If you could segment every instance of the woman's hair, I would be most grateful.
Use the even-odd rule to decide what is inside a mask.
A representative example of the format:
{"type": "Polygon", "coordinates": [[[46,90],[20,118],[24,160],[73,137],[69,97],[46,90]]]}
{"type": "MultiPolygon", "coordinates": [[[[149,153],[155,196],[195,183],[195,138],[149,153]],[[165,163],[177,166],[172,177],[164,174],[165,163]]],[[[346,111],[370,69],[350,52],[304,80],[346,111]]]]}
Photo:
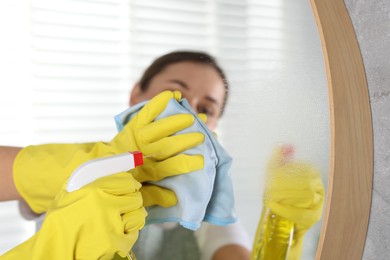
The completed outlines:
{"type": "Polygon", "coordinates": [[[214,57],[208,54],[203,52],[185,51],[176,51],[164,55],[156,59],[144,72],[139,82],[140,84],[141,91],[146,91],[152,79],[169,65],[180,62],[184,62],[186,61],[204,64],[208,65],[212,67],[217,71],[221,78],[223,82],[225,89],[225,93],[221,110],[221,117],[222,115],[227,101],[229,90],[229,88],[227,80],[223,71],[217,63],[214,57]]]}

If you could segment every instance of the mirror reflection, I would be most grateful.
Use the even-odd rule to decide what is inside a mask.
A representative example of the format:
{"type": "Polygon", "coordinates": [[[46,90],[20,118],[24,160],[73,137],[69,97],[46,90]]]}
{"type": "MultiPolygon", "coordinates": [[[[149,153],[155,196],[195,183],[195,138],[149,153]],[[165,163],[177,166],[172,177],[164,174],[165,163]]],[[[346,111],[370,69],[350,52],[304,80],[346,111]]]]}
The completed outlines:
{"type": "MultiPolygon", "coordinates": [[[[197,112],[208,115],[208,125],[217,135],[220,142],[233,159],[230,172],[233,185],[240,230],[247,234],[247,241],[236,242],[252,249],[262,212],[267,212],[268,205],[263,204],[265,194],[271,197],[269,187],[288,185],[269,178],[277,172],[289,171],[304,178],[291,186],[297,188],[311,178],[326,185],[328,172],[330,139],[329,108],[326,77],[319,36],[309,1],[304,0],[252,1],[159,1],[60,1],[56,2],[32,0],[30,7],[22,0],[5,5],[3,20],[14,23],[13,30],[0,27],[7,40],[2,42],[2,70],[9,72],[2,76],[4,84],[0,91],[4,108],[0,115],[2,122],[0,145],[21,146],[46,143],[78,143],[112,139],[117,133],[113,117],[127,108],[130,101],[134,104],[152,98],[157,92],[141,92],[139,81],[145,70],[157,57],[176,50],[186,50],[206,52],[214,56],[222,69],[229,85],[228,100],[221,117],[224,85],[220,73],[211,67],[196,67],[191,63],[176,69],[173,83],[167,68],[156,81],[169,90],[180,90],[197,112]],[[196,92],[192,88],[192,84],[196,84],[196,92]]],[[[21,219],[13,228],[13,236],[1,237],[2,253],[28,238],[35,230],[35,222],[26,222],[20,215],[17,204],[10,202],[2,202],[4,218],[21,219]]],[[[313,259],[316,251],[321,222],[315,222],[303,231],[301,259],[313,259]]],[[[166,226],[148,230],[155,240],[172,235],[172,227],[166,226]]],[[[138,259],[153,259],[152,250],[138,249],[138,259]]],[[[208,237],[209,228],[197,237],[197,243],[207,247],[207,242],[198,237],[208,237]]],[[[318,200],[303,201],[303,209],[312,209],[318,200]]],[[[184,231],[179,236],[187,239],[188,234],[184,231]]],[[[298,179],[282,179],[292,183],[298,179]]],[[[7,223],[1,229],[10,228],[7,223]]]]}
{"type": "MultiPolygon", "coordinates": [[[[235,160],[232,167],[232,172],[238,201],[237,205],[241,220],[250,234],[254,237],[263,207],[264,179],[267,173],[267,167],[272,157],[275,148],[280,144],[292,144],[295,148],[295,159],[304,161],[315,166],[321,174],[323,182],[326,186],[328,170],[330,141],[329,108],[326,77],[319,36],[309,1],[280,1],[278,6],[271,10],[279,10],[279,16],[268,17],[262,19],[273,21],[273,25],[264,26],[265,22],[260,19],[260,10],[264,10],[264,6],[260,7],[254,17],[248,17],[248,32],[254,33],[250,39],[255,42],[248,50],[250,63],[250,79],[246,82],[240,82],[232,93],[232,98],[221,126],[224,130],[220,135],[235,160]],[[262,37],[256,36],[262,33],[262,37]]],[[[318,223],[305,234],[302,259],[314,259],[321,224],[318,223]]]]}

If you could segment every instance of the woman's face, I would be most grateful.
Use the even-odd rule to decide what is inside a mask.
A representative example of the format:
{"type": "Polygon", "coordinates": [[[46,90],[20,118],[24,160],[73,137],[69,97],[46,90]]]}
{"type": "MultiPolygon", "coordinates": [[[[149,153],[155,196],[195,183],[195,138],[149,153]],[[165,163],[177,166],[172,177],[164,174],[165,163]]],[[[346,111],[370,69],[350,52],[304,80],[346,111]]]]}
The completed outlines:
{"type": "Polygon", "coordinates": [[[210,65],[187,61],[170,64],[151,80],[147,89],[144,93],[141,90],[139,84],[135,85],[131,94],[130,105],[133,105],[142,101],[151,99],[152,98],[159,93],[165,90],[179,90],[189,103],[196,113],[203,113],[207,115],[207,120],[206,124],[212,131],[216,128],[219,117],[221,113],[224,99],[225,91],[223,80],[215,69],[210,65]]]}

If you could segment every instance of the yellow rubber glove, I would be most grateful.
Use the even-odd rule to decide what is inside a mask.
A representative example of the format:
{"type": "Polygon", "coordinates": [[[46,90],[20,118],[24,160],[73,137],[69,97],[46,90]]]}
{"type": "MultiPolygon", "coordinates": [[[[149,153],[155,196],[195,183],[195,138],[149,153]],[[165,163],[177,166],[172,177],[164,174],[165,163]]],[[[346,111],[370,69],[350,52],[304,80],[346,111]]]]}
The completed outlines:
{"type": "MultiPolygon", "coordinates": [[[[204,165],[203,157],[199,155],[190,155],[178,154],[200,144],[204,141],[203,133],[197,132],[172,136],[173,134],[190,126],[194,123],[194,116],[190,114],[182,114],[170,116],[159,120],[153,121],[165,108],[171,98],[181,99],[180,92],[164,91],[149,101],[141,110],[124,128],[121,132],[116,135],[111,142],[106,143],[102,142],[81,144],[52,144],[33,146],[29,146],[21,150],[14,161],[14,182],[19,192],[35,213],[45,212],[53,199],[60,189],[62,184],[79,165],[92,159],[104,157],[129,151],[141,151],[145,157],[143,166],[134,169],[135,178],[140,182],[159,180],[169,176],[186,173],[202,169],[204,165]]],[[[173,191],[156,186],[145,185],[141,190],[145,206],[158,205],[167,207],[174,205],[178,202],[173,191]]]]}
{"type": "Polygon", "coordinates": [[[68,193],[65,189],[65,185],[55,198],[47,213],[41,229],[31,238],[3,255],[0,259],[29,259],[33,260],[52,259],[63,260],[76,259],[112,259],[117,254],[122,257],[126,256],[131,249],[138,237],[139,230],[145,225],[146,212],[142,204],[142,196],[138,190],[142,186],[128,173],[124,172],[101,178],[76,191],[68,193]]]}
{"type": "Polygon", "coordinates": [[[279,216],[294,222],[294,232],[293,243],[288,254],[287,259],[291,260],[300,259],[304,234],[317,222],[321,219],[322,215],[324,199],[324,189],[320,174],[318,170],[308,163],[292,160],[293,150],[292,146],[280,146],[275,150],[268,167],[264,196],[264,206],[270,208],[272,212],[279,216]]]}

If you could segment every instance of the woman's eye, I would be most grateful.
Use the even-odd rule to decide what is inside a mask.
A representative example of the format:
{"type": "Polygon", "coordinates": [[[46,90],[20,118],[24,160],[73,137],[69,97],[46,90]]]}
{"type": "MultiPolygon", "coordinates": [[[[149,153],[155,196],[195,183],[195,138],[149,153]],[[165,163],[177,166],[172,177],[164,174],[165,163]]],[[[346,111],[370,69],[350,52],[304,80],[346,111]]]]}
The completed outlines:
{"type": "Polygon", "coordinates": [[[201,107],[198,111],[198,113],[203,113],[207,115],[208,116],[213,116],[214,114],[214,110],[206,107],[201,107]]]}

